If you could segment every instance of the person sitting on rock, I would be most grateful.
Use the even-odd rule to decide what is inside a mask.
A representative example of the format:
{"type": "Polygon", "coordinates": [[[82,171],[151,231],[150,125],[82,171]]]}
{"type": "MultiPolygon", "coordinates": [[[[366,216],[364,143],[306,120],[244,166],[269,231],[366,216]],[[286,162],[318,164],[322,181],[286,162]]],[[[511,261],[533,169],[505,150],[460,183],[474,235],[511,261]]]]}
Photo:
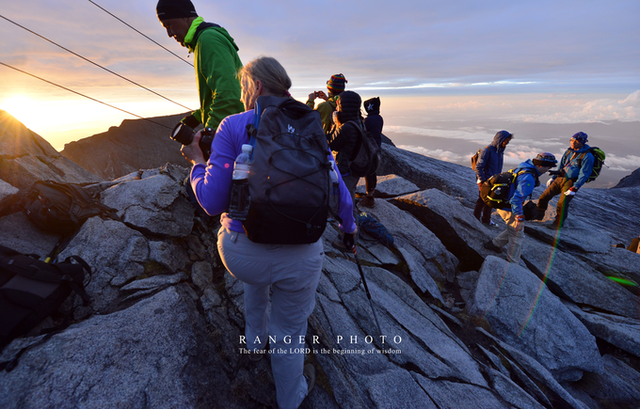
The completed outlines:
{"type": "Polygon", "coordinates": [[[315,99],[319,98],[325,101],[314,108],[320,113],[325,134],[329,133],[333,124],[332,115],[337,106],[337,98],[345,89],[347,81],[344,75],[341,73],[332,75],[330,79],[327,82],[328,97],[322,90],[313,92],[309,94],[306,104],[312,108],[315,106],[315,99]]]}
{"type": "MultiPolygon", "coordinates": [[[[369,99],[364,102],[364,106],[367,116],[364,121],[365,128],[377,143],[378,147],[381,147],[382,139],[382,131],[384,122],[382,117],[380,114],[380,97],[375,97],[369,99]]],[[[375,172],[365,177],[366,189],[366,196],[360,201],[360,205],[366,207],[370,208],[374,206],[374,195],[377,182],[377,176],[375,172]]]]}
{"type": "Polygon", "coordinates": [[[515,173],[524,172],[518,175],[515,181],[510,187],[509,197],[510,209],[498,209],[498,214],[502,217],[506,224],[506,229],[493,239],[485,243],[483,247],[501,254],[503,246],[507,245],[507,261],[517,263],[519,263],[524,239],[524,223],[525,219],[523,209],[524,202],[532,193],[535,187],[539,184],[538,177],[557,165],[557,161],[554,155],[547,152],[538,154],[533,160],[528,160],[522,163],[512,171],[515,173]]]}
{"type": "MultiPolygon", "coordinates": [[[[503,130],[496,133],[491,144],[481,150],[474,170],[477,177],[477,183],[480,189],[483,183],[492,176],[502,172],[504,152],[506,147],[513,138],[513,134],[503,130]]],[[[486,225],[496,225],[491,220],[491,214],[493,209],[489,206],[479,197],[475,205],[474,212],[474,216],[479,220],[486,225]]]]}
{"type": "Polygon", "coordinates": [[[554,175],[548,180],[546,189],[541,195],[537,204],[537,212],[536,219],[541,220],[543,219],[550,200],[557,195],[561,195],[556,207],[556,216],[554,221],[550,227],[557,229],[561,228],[568,215],[568,208],[569,204],[582,185],[586,183],[591,174],[594,163],[594,156],[589,152],[590,148],[586,143],[588,136],[583,132],[578,132],[571,137],[570,146],[565,152],[560,162],[559,169],[562,175],[554,175]]]}

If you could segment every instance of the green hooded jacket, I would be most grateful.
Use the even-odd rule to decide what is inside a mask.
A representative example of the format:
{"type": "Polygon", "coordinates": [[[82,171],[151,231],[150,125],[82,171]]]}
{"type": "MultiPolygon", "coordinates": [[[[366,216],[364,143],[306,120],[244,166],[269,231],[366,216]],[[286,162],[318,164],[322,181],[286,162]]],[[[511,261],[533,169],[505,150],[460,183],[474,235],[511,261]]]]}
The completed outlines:
{"type": "Polygon", "coordinates": [[[225,29],[215,25],[199,30],[198,27],[202,24],[208,25],[201,16],[193,21],[184,41],[189,51],[194,53],[194,62],[201,109],[191,114],[205,126],[216,130],[220,122],[227,116],[245,111],[241,100],[241,89],[238,72],[243,67],[237,52],[238,48],[233,39],[225,29]]]}

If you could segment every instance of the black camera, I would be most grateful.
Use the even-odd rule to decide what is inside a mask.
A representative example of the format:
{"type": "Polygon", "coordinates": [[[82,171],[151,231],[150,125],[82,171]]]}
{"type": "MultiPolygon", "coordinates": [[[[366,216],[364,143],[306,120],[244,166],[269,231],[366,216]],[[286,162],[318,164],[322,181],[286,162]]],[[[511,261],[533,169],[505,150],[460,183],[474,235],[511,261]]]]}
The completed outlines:
{"type": "MultiPolygon", "coordinates": [[[[186,146],[191,144],[195,134],[194,130],[183,122],[179,122],[174,128],[171,134],[171,139],[172,139],[186,146]]],[[[213,129],[209,127],[205,127],[202,132],[202,136],[199,142],[199,146],[204,156],[205,161],[209,159],[211,152],[211,145],[214,137],[214,133],[213,129]]]]}
{"type": "Polygon", "coordinates": [[[565,173],[564,170],[560,169],[562,170],[550,170],[548,173],[552,176],[564,176],[565,173]]]}

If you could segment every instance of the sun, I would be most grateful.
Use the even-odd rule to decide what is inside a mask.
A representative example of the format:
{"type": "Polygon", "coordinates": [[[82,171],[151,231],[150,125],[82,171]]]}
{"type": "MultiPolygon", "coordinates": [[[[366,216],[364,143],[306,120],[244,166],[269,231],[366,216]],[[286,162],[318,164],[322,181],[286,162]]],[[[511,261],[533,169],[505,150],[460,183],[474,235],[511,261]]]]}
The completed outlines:
{"type": "Polygon", "coordinates": [[[0,109],[4,110],[10,114],[16,119],[24,124],[25,126],[29,127],[29,123],[32,118],[34,110],[34,104],[31,99],[21,94],[16,94],[0,100],[0,109]]]}

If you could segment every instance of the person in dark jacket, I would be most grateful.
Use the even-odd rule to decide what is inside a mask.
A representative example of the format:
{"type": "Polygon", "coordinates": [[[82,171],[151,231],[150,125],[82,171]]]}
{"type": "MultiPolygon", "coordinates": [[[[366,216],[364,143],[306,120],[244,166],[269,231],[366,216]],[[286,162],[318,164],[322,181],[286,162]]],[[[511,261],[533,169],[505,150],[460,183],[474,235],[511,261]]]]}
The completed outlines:
{"type": "Polygon", "coordinates": [[[364,127],[360,109],[361,105],[361,97],[356,92],[350,91],[344,91],[338,96],[336,110],[333,114],[333,125],[327,137],[329,146],[333,152],[340,172],[343,180],[351,195],[353,204],[355,201],[355,189],[358,182],[359,178],[351,174],[350,165],[353,156],[358,145],[358,141],[361,131],[364,127]]]}
{"type": "MultiPolygon", "coordinates": [[[[365,127],[369,133],[377,143],[378,147],[381,147],[382,139],[383,119],[380,115],[380,97],[375,97],[369,99],[364,102],[364,106],[367,116],[364,121],[365,127]]],[[[366,196],[360,201],[360,205],[367,207],[374,207],[374,195],[377,182],[377,176],[375,172],[374,173],[365,177],[366,189],[366,196]]]]}
{"type": "MultiPolygon", "coordinates": [[[[513,138],[513,134],[503,130],[496,133],[493,140],[490,145],[482,149],[479,155],[474,169],[477,177],[477,183],[480,189],[484,182],[492,176],[502,172],[504,151],[506,147],[513,138]]],[[[487,225],[495,225],[491,221],[492,208],[490,207],[479,197],[475,205],[474,212],[474,216],[483,223],[487,225]]]]}
{"type": "Polygon", "coordinates": [[[542,220],[544,216],[550,200],[560,193],[560,198],[557,204],[555,221],[550,225],[551,228],[558,229],[562,226],[567,217],[569,204],[579,189],[587,180],[590,176],[594,165],[594,156],[589,152],[590,146],[586,144],[588,136],[585,132],[578,132],[571,137],[570,146],[565,152],[560,162],[559,169],[562,175],[554,175],[547,181],[547,188],[541,195],[537,204],[537,219],[542,220]]]}
{"type": "Polygon", "coordinates": [[[548,152],[539,153],[533,160],[528,160],[520,164],[514,171],[518,175],[515,182],[510,186],[509,201],[511,208],[503,209],[498,209],[498,214],[502,217],[506,224],[506,229],[493,239],[483,244],[485,248],[501,254],[503,246],[507,245],[507,261],[517,263],[519,263],[521,255],[524,238],[524,225],[525,219],[523,206],[526,199],[530,196],[537,185],[539,176],[545,173],[557,165],[557,161],[554,155],[548,152]]]}

